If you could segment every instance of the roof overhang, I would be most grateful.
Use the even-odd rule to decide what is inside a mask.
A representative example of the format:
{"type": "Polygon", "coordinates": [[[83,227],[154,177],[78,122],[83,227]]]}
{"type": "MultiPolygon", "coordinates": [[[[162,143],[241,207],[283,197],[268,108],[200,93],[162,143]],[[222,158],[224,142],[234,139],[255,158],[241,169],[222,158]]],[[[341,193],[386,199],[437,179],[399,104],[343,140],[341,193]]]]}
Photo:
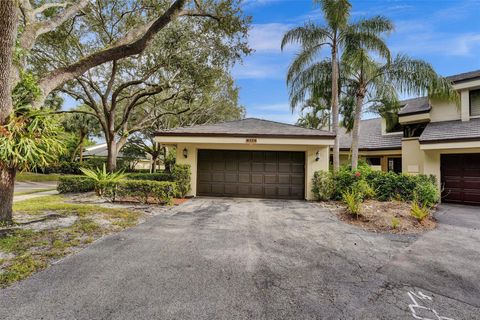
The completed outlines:
{"type": "Polygon", "coordinates": [[[167,145],[178,144],[215,144],[224,145],[228,144],[251,145],[317,145],[330,146],[334,144],[334,137],[332,136],[325,137],[317,136],[295,136],[297,137],[281,135],[277,136],[267,135],[216,135],[200,135],[172,134],[164,135],[163,133],[160,135],[156,134],[155,139],[158,143],[167,145]]]}
{"type": "Polygon", "coordinates": [[[476,148],[480,148],[480,138],[474,139],[452,139],[450,140],[420,141],[420,150],[431,150],[454,149],[461,149],[476,148]]]}
{"type": "Polygon", "coordinates": [[[399,123],[403,125],[404,124],[410,124],[421,123],[430,122],[431,118],[430,119],[430,114],[427,110],[427,112],[420,112],[405,114],[399,115],[399,123]]]}

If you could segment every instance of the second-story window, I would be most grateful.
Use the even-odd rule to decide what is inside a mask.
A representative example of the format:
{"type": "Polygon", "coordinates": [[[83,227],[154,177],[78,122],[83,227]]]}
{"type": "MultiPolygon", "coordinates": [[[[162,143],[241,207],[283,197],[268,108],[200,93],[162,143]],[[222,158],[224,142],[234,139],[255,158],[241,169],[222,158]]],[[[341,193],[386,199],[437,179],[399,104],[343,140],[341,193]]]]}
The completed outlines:
{"type": "Polygon", "coordinates": [[[477,90],[471,90],[470,93],[470,116],[480,116],[480,89],[475,89],[477,90]]]}

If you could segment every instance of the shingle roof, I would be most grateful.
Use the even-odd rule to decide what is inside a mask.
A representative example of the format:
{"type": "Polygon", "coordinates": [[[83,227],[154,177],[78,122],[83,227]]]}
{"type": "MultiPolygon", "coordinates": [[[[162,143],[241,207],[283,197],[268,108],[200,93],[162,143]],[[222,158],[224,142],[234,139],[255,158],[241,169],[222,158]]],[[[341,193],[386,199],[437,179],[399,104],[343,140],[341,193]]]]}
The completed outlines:
{"type": "Polygon", "coordinates": [[[480,141],[480,118],[479,118],[468,121],[463,121],[459,120],[439,122],[432,122],[428,124],[419,139],[421,143],[447,142],[472,140],[476,140],[480,141]]]}
{"type": "MultiPolygon", "coordinates": [[[[401,145],[403,133],[398,133],[382,135],[381,117],[376,119],[362,120],[360,127],[360,133],[359,150],[392,150],[401,149],[401,145]]],[[[351,133],[346,133],[346,128],[340,128],[339,132],[340,148],[343,149],[350,149],[352,140],[351,133]]]]}
{"type": "Polygon", "coordinates": [[[420,98],[415,98],[402,101],[400,103],[402,107],[400,111],[397,113],[400,115],[407,115],[421,113],[429,112],[431,110],[431,106],[429,102],[428,97],[418,97],[420,98]]]}
{"type": "Polygon", "coordinates": [[[297,138],[333,138],[334,134],[328,131],[312,129],[308,129],[293,125],[266,120],[251,118],[247,118],[241,120],[224,122],[220,123],[177,128],[170,130],[160,131],[155,134],[158,136],[225,136],[248,137],[256,137],[297,138]]]}
{"type": "Polygon", "coordinates": [[[475,70],[477,71],[473,71],[459,74],[446,77],[446,78],[452,82],[456,83],[457,82],[465,81],[477,78],[480,78],[480,70],[475,70]]]}
{"type": "MultiPolygon", "coordinates": [[[[84,152],[83,151],[83,156],[102,157],[107,157],[108,153],[107,146],[106,144],[101,144],[99,145],[98,145],[86,148],[84,152]]],[[[121,158],[122,156],[123,158],[123,154],[120,150],[117,157],[121,158]]]]}

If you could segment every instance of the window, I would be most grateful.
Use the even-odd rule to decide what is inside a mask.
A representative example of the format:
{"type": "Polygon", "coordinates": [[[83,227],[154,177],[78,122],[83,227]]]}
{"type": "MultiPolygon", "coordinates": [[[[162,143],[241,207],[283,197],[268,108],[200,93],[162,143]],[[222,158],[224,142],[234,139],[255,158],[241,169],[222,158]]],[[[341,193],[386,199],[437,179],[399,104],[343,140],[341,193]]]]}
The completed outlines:
{"type": "Polygon", "coordinates": [[[469,100],[470,98],[470,116],[480,116],[480,89],[476,89],[478,90],[471,90],[469,94],[470,95],[469,100]]]}
{"type": "Polygon", "coordinates": [[[403,137],[405,138],[420,137],[421,133],[422,134],[428,123],[421,123],[417,124],[409,124],[404,126],[404,132],[403,137]]]}
{"type": "Polygon", "coordinates": [[[367,163],[372,166],[379,166],[381,165],[381,161],[380,157],[367,157],[366,160],[367,163]]]}

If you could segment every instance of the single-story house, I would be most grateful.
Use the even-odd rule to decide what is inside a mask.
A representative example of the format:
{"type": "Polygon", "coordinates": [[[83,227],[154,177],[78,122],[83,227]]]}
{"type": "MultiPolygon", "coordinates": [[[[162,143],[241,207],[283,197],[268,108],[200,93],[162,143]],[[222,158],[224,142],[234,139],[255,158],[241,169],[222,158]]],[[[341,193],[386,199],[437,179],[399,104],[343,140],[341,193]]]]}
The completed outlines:
{"type": "Polygon", "coordinates": [[[191,165],[192,177],[190,196],[221,196],[296,199],[313,199],[312,189],[312,178],[315,171],[329,169],[329,151],[334,142],[334,134],[328,131],[309,129],[287,124],[252,118],[242,120],[180,128],[158,132],[155,140],[164,145],[175,145],[177,152],[177,163],[191,165]]]}
{"type": "MultiPolygon", "coordinates": [[[[90,158],[107,158],[108,153],[107,144],[103,143],[85,148],[84,152],[82,154],[83,159],[86,160],[90,158]]],[[[147,158],[138,159],[135,165],[135,170],[149,170],[152,166],[152,160],[147,158]]],[[[118,154],[117,158],[120,159],[124,158],[123,152],[122,154],[121,150],[118,154]]]]}

